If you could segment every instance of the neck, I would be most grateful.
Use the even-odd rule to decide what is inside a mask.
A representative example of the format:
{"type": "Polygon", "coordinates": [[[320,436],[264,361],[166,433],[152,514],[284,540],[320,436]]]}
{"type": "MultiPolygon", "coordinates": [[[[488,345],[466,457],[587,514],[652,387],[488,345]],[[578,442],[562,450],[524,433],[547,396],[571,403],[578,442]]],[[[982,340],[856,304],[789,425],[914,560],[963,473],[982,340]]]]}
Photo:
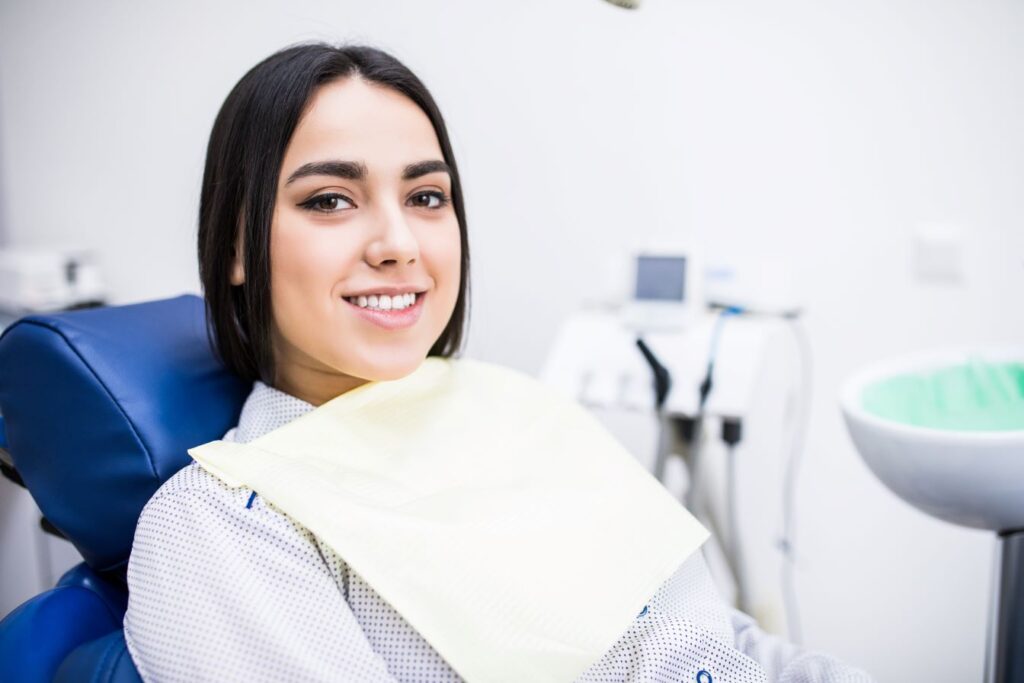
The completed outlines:
{"type": "Polygon", "coordinates": [[[334,372],[328,372],[312,368],[292,365],[287,371],[278,372],[272,387],[315,406],[319,406],[336,397],[368,382],[370,380],[334,372]]]}

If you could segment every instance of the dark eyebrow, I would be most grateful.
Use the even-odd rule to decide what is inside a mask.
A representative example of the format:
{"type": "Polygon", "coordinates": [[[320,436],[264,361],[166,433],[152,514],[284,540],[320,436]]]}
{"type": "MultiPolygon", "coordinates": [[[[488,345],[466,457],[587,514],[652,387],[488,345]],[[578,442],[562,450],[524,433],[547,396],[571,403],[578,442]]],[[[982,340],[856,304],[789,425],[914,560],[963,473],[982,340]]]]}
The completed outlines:
{"type": "MultiPolygon", "coordinates": [[[[361,182],[369,175],[366,165],[361,162],[345,161],[323,161],[307,163],[300,167],[289,176],[285,184],[287,185],[298,179],[309,176],[320,175],[333,176],[361,182]]],[[[451,170],[445,162],[440,160],[428,160],[407,165],[403,170],[402,180],[411,180],[433,172],[444,172],[451,176],[451,170]]]]}
{"type": "Polygon", "coordinates": [[[452,174],[451,168],[443,161],[439,160],[428,160],[407,165],[404,170],[402,177],[403,180],[411,180],[433,172],[442,172],[447,173],[451,178],[452,174]]]}
{"type": "Polygon", "coordinates": [[[334,176],[359,181],[364,179],[368,174],[366,166],[362,162],[342,161],[324,161],[307,163],[300,167],[290,175],[285,184],[287,185],[298,179],[309,176],[320,175],[334,176]]]}

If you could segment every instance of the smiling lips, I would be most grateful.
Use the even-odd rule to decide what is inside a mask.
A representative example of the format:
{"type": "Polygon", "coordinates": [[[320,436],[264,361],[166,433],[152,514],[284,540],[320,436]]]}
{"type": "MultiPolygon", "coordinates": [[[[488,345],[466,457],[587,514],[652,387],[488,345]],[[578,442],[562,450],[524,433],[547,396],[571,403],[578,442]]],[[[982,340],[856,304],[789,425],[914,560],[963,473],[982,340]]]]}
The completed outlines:
{"type": "Polygon", "coordinates": [[[360,317],[383,328],[392,330],[410,327],[418,321],[422,311],[422,302],[425,296],[426,292],[416,293],[411,292],[394,296],[382,295],[364,295],[349,297],[342,297],[355,311],[360,317]]]}
{"type": "Polygon", "coordinates": [[[379,295],[377,294],[343,297],[349,302],[362,308],[367,308],[386,311],[391,310],[401,310],[415,304],[417,294],[413,292],[391,296],[384,294],[379,295]]]}

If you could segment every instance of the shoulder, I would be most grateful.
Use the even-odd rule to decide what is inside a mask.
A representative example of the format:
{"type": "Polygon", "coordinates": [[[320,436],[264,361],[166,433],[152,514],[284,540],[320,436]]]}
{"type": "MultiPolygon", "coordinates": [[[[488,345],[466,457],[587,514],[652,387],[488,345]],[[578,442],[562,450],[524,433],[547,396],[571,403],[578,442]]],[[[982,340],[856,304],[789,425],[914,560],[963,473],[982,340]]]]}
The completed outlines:
{"type": "MultiPolygon", "coordinates": [[[[328,579],[336,568],[326,561],[317,538],[306,528],[268,503],[248,488],[231,488],[193,462],[171,477],[148,502],[137,524],[128,564],[127,577],[130,590],[138,592],[136,608],[159,595],[194,594],[226,589],[224,584],[238,581],[262,583],[267,573],[299,576],[314,582],[328,579]]],[[[335,586],[333,579],[323,585],[335,586]]]]}
{"type": "Polygon", "coordinates": [[[161,508],[174,507],[187,501],[197,501],[202,500],[221,505],[232,506],[240,500],[244,508],[252,491],[246,487],[233,488],[205,470],[197,462],[192,461],[164,482],[148,501],[143,511],[143,515],[149,513],[151,508],[161,508]]]}
{"type": "Polygon", "coordinates": [[[191,462],[165,481],[152,498],[157,499],[167,496],[179,495],[185,492],[214,492],[225,493],[240,489],[232,489],[216,477],[205,470],[195,461],[191,462]]]}
{"type": "Polygon", "coordinates": [[[304,527],[265,501],[258,493],[247,487],[231,487],[204,469],[197,462],[192,462],[168,479],[147,502],[139,518],[133,546],[133,553],[144,545],[165,545],[177,539],[195,541],[201,538],[241,539],[254,536],[272,541],[277,545],[295,545],[308,546],[313,535],[304,527]]]}

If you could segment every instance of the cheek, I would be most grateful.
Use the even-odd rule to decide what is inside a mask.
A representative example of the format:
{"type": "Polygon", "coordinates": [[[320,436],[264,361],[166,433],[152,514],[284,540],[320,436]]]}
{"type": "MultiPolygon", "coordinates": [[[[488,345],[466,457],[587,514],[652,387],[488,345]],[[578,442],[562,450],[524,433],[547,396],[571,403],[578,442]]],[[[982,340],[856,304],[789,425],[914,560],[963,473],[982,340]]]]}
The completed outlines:
{"type": "Polygon", "coordinates": [[[439,334],[448,323],[453,313],[458,300],[461,271],[461,251],[457,224],[450,235],[443,236],[435,234],[427,245],[421,244],[421,250],[429,259],[429,271],[434,283],[434,304],[431,308],[432,321],[430,325],[433,333],[439,334]]]}
{"type": "Polygon", "coordinates": [[[461,253],[460,234],[457,222],[453,221],[443,232],[436,233],[430,243],[430,250],[431,260],[434,265],[434,275],[440,286],[449,296],[453,305],[457,295],[461,272],[461,253]]]}
{"type": "Polygon", "coordinates": [[[333,294],[342,276],[350,266],[348,262],[352,255],[337,244],[337,234],[326,230],[320,230],[299,224],[281,222],[272,229],[270,254],[271,262],[271,291],[275,317],[282,327],[299,318],[308,320],[309,316],[320,317],[331,314],[334,303],[333,294]]]}

